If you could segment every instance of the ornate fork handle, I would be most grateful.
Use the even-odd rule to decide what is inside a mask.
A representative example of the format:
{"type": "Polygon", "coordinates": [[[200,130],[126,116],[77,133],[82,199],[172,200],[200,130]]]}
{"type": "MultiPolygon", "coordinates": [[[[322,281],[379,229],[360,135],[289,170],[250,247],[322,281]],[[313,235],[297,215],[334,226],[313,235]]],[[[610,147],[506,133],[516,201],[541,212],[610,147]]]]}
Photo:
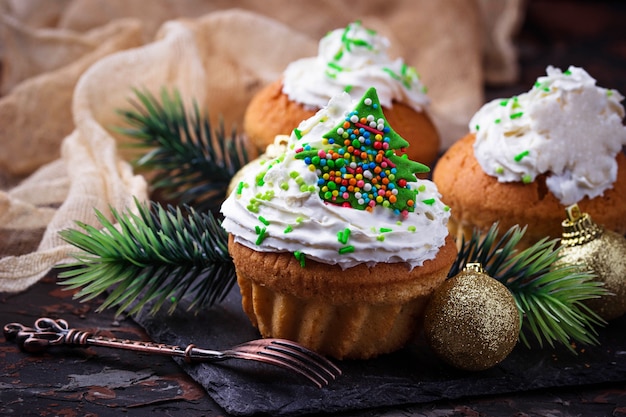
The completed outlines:
{"type": "Polygon", "coordinates": [[[66,320],[61,319],[39,318],[32,328],[18,323],[10,323],[4,326],[4,337],[10,341],[14,340],[24,352],[41,352],[52,346],[97,346],[122,349],[161,355],[182,357],[187,361],[217,361],[229,359],[241,359],[257,361],[284,368],[305,377],[321,388],[342,374],[341,370],[326,358],[294,342],[281,339],[258,339],[243,343],[226,350],[220,351],[197,348],[193,343],[183,347],[158,343],[96,336],[91,332],[70,328],[66,320]]]}
{"type": "Polygon", "coordinates": [[[15,340],[19,347],[26,352],[41,352],[52,346],[58,346],[62,345],[79,347],[94,346],[117,348],[147,353],[182,357],[189,361],[215,361],[229,358],[228,351],[217,351],[197,348],[193,343],[183,348],[178,346],[151,342],[94,336],[91,332],[70,328],[66,320],[61,319],[39,318],[32,329],[19,323],[10,323],[4,326],[4,332],[6,340],[15,340]]]}

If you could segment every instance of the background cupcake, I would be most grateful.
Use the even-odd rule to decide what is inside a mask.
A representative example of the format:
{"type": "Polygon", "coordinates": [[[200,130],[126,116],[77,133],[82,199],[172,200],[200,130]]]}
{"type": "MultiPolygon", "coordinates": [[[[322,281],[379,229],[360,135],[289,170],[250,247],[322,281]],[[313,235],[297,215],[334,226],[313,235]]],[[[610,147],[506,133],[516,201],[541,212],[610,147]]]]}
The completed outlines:
{"type": "Polygon", "coordinates": [[[566,206],[576,203],[598,223],[619,233],[626,234],[626,158],[621,149],[626,143],[626,128],[623,124],[624,109],[620,102],[624,97],[617,91],[596,86],[596,82],[583,68],[571,67],[564,71],[548,66],[546,76],[539,77],[530,91],[508,99],[496,99],[484,105],[470,121],[468,135],[455,144],[442,156],[433,172],[433,180],[437,184],[445,202],[453,208],[453,214],[449,224],[451,232],[457,236],[468,235],[474,227],[485,230],[498,221],[503,231],[516,224],[527,225],[526,243],[531,244],[544,237],[560,237],[566,206]]]}
{"type": "Polygon", "coordinates": [[[417,72],[400,58],[393,60],[388,56],[389,41],[372,30],[363,27],[358,21],[342,29],[333,30],[320,40],[317,56],[297,60],[288,65],[281,78],[258,92],[248,105],[244,118],[244,130],[253,143],[262,151],[279,134],[289,134],[300,122],[313,116],[315,112],[326,105],[330,98],[342,92],[348,92],[354,97],[361,97],[369,87],[375,87],[389,123],[412,145],[406,151],[411,159],[430,165],[435,161],[439,150],[440,140],[437,130],[427,113],[429,98],[417,72]]]}

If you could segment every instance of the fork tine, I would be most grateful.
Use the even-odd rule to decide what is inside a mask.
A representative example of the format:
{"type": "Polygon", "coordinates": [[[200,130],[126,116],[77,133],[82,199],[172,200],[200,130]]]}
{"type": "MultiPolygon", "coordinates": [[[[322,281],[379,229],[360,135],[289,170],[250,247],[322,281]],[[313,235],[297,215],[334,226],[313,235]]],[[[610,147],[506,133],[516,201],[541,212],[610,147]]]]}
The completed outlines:
{"type": "Polygon", "coordinates": [[[267,349],[287,354],[300,360],[307,364],[317,368],[333,380],[342,374],[342,371],[331,361],[319,354],[309,349],[305,348],[301,345],[288,340],[280,339],[271,339],[271,343],[267,348],[267,349]]]}
{"type": "Polygon", "coordinates": [[[341,375],[341,370],[335,365],[327,359],[316,353],[288,340],[276,339],[259,339],[236,346],[233,350],[239,357],[243,357],[268,363],[294,371],[310,380],[320,388],[328,384],[330,379],[334,380],[337,376],[341,375]]]}

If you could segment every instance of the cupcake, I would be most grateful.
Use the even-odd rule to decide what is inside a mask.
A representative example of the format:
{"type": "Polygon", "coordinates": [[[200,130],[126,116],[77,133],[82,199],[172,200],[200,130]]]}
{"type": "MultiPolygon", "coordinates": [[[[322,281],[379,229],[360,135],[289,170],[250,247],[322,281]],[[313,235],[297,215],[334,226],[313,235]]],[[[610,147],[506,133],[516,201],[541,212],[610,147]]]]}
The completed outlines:
{"type": "Polygon", "coordinates": [[[319,352],[336,358],[366,359],[404,347],[419,327],[422,314],[433,291],[444,281],[457,253],[456,246],[446,229],[450,210],[442,203],[434,182],[419,179],[414,175],[429,168],[395,152],[409,144],[393,130],[384,117],[375,89],[370,89],[356,102],[345,91],[332,98],[328,104],[292,131],[283,153],[271,160],[263,158],[245,168],[244,176],[222,206],[223,226],[229,233],[229,250],[235,265],[244,311],[263,336],[291,339],[319,352]]]}
{"type": "Polygon", "coordinates": [[[571,66],[565,71],[548,66],[546,76],[539,77],[530,91],[508,99],[498,99],[485,104],[470,121],[469,134],[449,148],[439,160],[433,172],[433,179],[447,204],[453,209],[449,227],[454,237],[469,236],[474,228],[486,230],[495,222],[499,222],[500,230],[506,230],[516,224],[528,227],[522,245],[528,246],[545,237],[558,238],[562,232],[561,222],[565,217],[565,208],[575,203],[599,223],[609,229],[622,234],[626,233],[626,157],[621,150],[626,143],[626,128],[623,124],[624,108],[620,103],[624,97],[617,91],[596,86],[596,81],[583,69],[571,66]]]}
{"type": "Polygon", "coordinates": [[[361,97],[369,87],[375,87],[388,121],[400,135],[406,139],[412,146],[406,150],[410,158],[431,166],[439,153],[440,140],[438,132],[426,111],[429,103],[425,88],[414,68],[407,66],[401,58],[391,60],[387,54],[389,41],[372,30],[364,28],[358,21],[342,29],[331,31],[319,43],[318,56],[301,59],[288,65],[280,79],[260,90],[249,103],[244,116],[244,130],[250,141],[262,151],[280,134],[289,134],[302,121],[310,118],[334,96],[342,92],[348,92],[354,97],[361,97]]]}

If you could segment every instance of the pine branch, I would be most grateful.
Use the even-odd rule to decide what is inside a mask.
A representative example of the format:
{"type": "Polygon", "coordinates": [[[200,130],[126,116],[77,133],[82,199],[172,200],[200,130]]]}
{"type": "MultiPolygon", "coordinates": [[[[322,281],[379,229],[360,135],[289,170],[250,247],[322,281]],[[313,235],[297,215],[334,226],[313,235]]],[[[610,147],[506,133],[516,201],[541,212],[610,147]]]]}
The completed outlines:
{"type": "Polygon", "coordinates": [[[214,131],[211,126],[208,117],[200,112],[197,104],[194,100],[192,112],[187,111],[178,91],[174,91],[171,96],[164,88],[161,93],[160,101],[150,93],[134,90],[139,102],[131,101],[135,109],[119,111],[131,128],[118,128],[117,131],[138,141],[132,146],[146,149],[145,155],[134,162],[137,168],[149,171],[155,174],[151,181],[152,188],[163,191],[165,197],[180,204],[192,205],[197,211],[209,211],[216,212],[225,198],[229,183],[237,171],[248,162],[243,136],[238,136],[234,130],[229,137],[225,134],[223,123],[214,131]]]}
{"type": "Polygon", "coordinates": [[[585,300],[606,296],[608,292],[592,273],[583,271],[578,265],[553,265],[559,258],[560,247],[556,246],[558,239],[550,240],[544,239],[519,253],[515,248],[525,232],[517,226],[512,227],[498,239],[498,225],[494,224],[484,236],[475,231],[468,242],[464,239],[456,261],[449,273],[449,277],[457,275],[468,262],[479,262],[484,268],[486,273],[506,286],[514,296],[522,321],[520,340],[530,348],[530,337],[534,338],[542,348],[545,343],[553,347],[555,343],[561,343],[573,352],[572,341],[593,345],[597,343],[595,326],[604,326],[606,322],[584,304],[585,300]]]}
{"type": "Polygon", "coordinates": [[[59,232],[62,238],[83,251],[74,255],[76,262],[60,266],[62,283],[70,289],[80,288],[75,297],[89,300],[110,290],[99,311],[116,306],[118,313],[128,309],[130,315],[145,308],[152,302],[151,313],[159,311],[167,301],[171,301],[170,312],[174,311],[183,297],[191,299],[188,310],[199,310],[222,301],[235,283],[234,267],[227,248],[227,234],[212,214],[200,213],[189,207],[185,207],[186,215],[178,208],[164,208],[158,204],[143,205],[136,201],[137,213],[111,211],[117,227],[98,210],[95,214],[102,225],[101,229],[80,222],[76,223],[83,231],[70,229],[59,232]]]}

